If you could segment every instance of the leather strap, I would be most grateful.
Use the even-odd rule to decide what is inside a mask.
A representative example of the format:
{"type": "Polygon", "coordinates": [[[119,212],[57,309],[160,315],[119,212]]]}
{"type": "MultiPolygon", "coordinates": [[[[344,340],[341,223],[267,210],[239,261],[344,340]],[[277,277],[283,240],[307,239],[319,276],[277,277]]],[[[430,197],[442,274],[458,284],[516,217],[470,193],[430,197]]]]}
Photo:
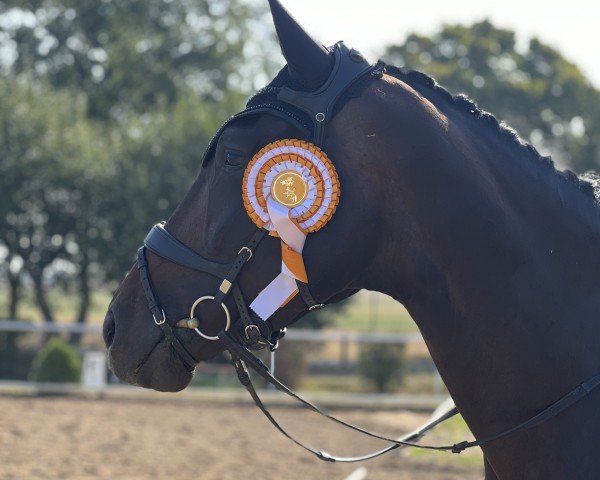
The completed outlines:
{"type": "Polygon", "coordinates": [[[350,85],[364,74],[371,71],[373,67],[356,50],[350,50],[343,42],[339,42],[334,46],[335,62],[329,78],[321,88],[315,92],[296,91],[286,87],[281,87],[277,98],[300,109],[308,114],[315,124],[315,128],[313,136],[313,141],[317,146],[322,147],[325,139],[325,129],[331,118],[336,101],[350,85]]]}
{"type": "Polygon", "coordinates": [[[206,259],[179,241],[166,230],[163,223],[159,223],[152,228],[144,240],[144,246],[154,253],[172,262],[186,267],[192,269],[208,273],[223,279],[227,274],[230,268],[230,264],[217,262],[206,259]]]}
{"type": "Polygon", "coordinates": [[[519,424],[514,427],[495,435],[490,436],[482,439],[469,442],[465,441],[458,444],[454,445],[453,453],[459,453],[464,450],[470,448],[484,445],[515,433],[533,428],[556,416],[586,396],[600,384],[600,374],[598,374],[581,384],[554,403],[533,417],[519,424]]]}
{"type": "Polygon", "coordinates": [[[138,249],[137,257],[141,283],[151,312],[155,322],[161,329],[165,337],[187,367],[192,371],[199,362],[192,356],[175,335],[174,331],[167,321],[165,313],[161,308],[149,275],[147,261],[145,257],[145,249],[143,246],[138,249]]]}
{"type": "Polygon", "coordinates": [[[268,347],[273,349],[276,348],[276,340],[272,344],[273,329],[269,320],[265,321],[256,315],[251,314],[247,307],[246,302],[238,285],[234,284],[232,291],[232,296],[236,304],[239,315],[239,319],[234,325],[232,330],[239,342],[247,348],[254,350],[261,350],[268,347]]]}
{"type": "Polygon", "coordinates": [[[311,311],[317,310],[323,308],[327,305],[326,304],[317,302],[312,295],[309,289],[308,284],[301,282],[297,280],[296,282],[300,295],[304,302],[309,308],[310,312],[311,311]]]}
{"type": "Polygon", "coordinates": [[[361,461],[374,458],[396,448],[410,446],[423,449],[436,450],[451,450],[454,446],[442,447],[421,445],[414,443],[428,431],[444,421],[458,414],[458,410],[454,408],[435,420],[427,424],[416,431],[400,439],[392,439],[372,432],[344,421],[326,413],[291,390],[270,374],[268,368],[256,357],[239,345],[230,333],[222,331],[219,335],[220,339],[231,354],[234,367],[238,376],[240,383],[245,386],[257,406],[273,425],[288,438],[301,447],[323,460],[331,462],[339,462],[348,463],[361,461]],[[366,455],[354,457],[340,457],[332,455],[326,452],[313,449],[304,444],[285,431],[277,422],[262,402],[254,387],[246,366],[247,364],[258,374],[270,384],[280,391],[296,399],[306,408],[338,424],[371,437],[391,443],[391,445],[381,450],[366,455]]]}
{"type": "MultiPolygon", "coordinates": [[[[232,360],[238,374],[238,379],[247,389],[257,406],[275,428],[294,443],[323,461],[343,463],[350,463],[364,461],[378,457],[392,450],[407,446],[400,443],[394,443],[383,449],[365,455],[352,457],[345,457],[335,456],[323,451],[316,450],[303,443],[287,432],[276,420],[262,402],[259,396],[254,388],[244,363],[240,358],[232,354],[232,360]]],[[[439,424],[457,414],[457,411],[451,410],[434,421],[425,425],[418,430],[395,441],[406,443],[417,440],[439,424]]]]}
{"type": "Polygon", "coordinates": [[[215,302],[221,303],[229,292],[231,288],[234,284],[239,274],[246,263],[252,256],[254,251],[265,236],[268,231],[260,227],[252,237],[250,241],[243,247],[239,251],[229,270],[224,277],[219,290],[215,296],[215,302]]]}
{"type": "Polygon", "coordinates": [[[237,342],[235,338],[227,332],[221,331],[219,337],[225,347],[229,350],[240,382],[246,387],[257,406],[276,428],[301,447],[315,455],[322,460],[334,462],[355,462],[376,457],[401,446],[430,450],[445,451],[456,453],[460,453],[468,448],[479,447],[504,437],[533,428],[553,418],[586,396],[600,384],[600,373],[578,386],[570,392],[535,416],[511,428],[492,436],[480,440],[460,442],[456,444],[439,446],[431,445],[425,445],[414,443],[426,432],[448,419],[458,414],[458,410],[454,408],[435,420],[427,424],[415,433],[401,439],[393,439],[372,432],[339,419],[326,413],[291,390],[270,374],[268,368],[256,357],[237,342]],[[275,420],[260,399],[254,388],[247,369],[246,364],[250,366],[253,370],[274,387],[299,401],[303,406],[334,422],[373,438],[389,442],[391,445],[384,449],[364,456],[356,457],[337,457],[322,451],[317,451],[303,444],[285,431],[275,420]]]}

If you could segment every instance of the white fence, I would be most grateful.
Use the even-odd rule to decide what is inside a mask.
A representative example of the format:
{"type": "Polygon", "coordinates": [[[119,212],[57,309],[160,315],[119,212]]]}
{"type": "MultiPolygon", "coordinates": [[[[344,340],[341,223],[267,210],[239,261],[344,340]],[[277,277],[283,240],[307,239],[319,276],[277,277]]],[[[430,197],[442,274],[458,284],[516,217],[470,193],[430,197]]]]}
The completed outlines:
{"type": "MultiPolygon", "coordinates": [[[[285,338],[294,341],[323,342],[345,342],[387,344],[400,344],[423,343],[422,335],[416,333],[358,332],[352,331],[288,329],[285,338]]],[[[0,320],[0,332],[24,332],[59,333],[102,334],[102,325],[97,325],[82,324],[36,323],[22,321],[0,320]]]]}
{"type": "MultiPolygon", "coordinates": [[[[351,345],[372,344],[420,345],[424,343],[420,334],[414,333],[357,332],[353,331],[289,329],[285,337],[285,342],[313,342],[339,345],[342,357],[346,357],[351,345]]],[[[35,333],[46,334],[69,334],[74,333],[84,335],[88,334],[99,339],[102,331],[102,325],[45,323],[34,323],[22,321],[0,320],[0,333],[5,332],[35,333]]],[[[84,352],[84,363],[82,385],[84,389],[94,391],[105,391],[113,386],[106,384],[106,364],[104,360],[105,352],[93,351],[84,352]]],[[[395,395],[380,396],[380,402],[386,402],[390,405],[394,404],[401,405],[410,404],[428,406],[436,403],[444,392],[444,386],[437,372],[432,376],[432,395],[423,394],[399,396],[395,395]]],[[[15,382],[0,382],[0,391],[3,383],[5,387],[13,386],[15,382]]],[[[368,398],[370,403],[373,399],[373,395],[362,395],[363,400],[368,398]]],[[[28,385],[28,389],[47,388],[43,386],[39,387],[28,385]]],[[[340,394],[332,394],[333,398],[340,394]]]]}

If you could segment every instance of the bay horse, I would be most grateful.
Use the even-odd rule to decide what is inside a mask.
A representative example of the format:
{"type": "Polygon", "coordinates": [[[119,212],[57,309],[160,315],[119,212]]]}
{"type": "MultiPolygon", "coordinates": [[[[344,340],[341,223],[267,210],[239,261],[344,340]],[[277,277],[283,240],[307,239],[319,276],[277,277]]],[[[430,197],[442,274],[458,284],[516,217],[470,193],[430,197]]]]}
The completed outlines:
{"type": "MultiPolygon", "coordinates": [[[[302,252],[311,294],[319,303],[333,303],[364,289],[387,293],[406,307],[419,328],[436,365],[457,406],[476,438],[487,437],[528,419],[600,370],[600,213],[593,194],[593,184],[568,171],[557,171],[551,161],[463,95],[454,97],[423,73],[389,66],[345,92],[329,119],[323,149],[335,164],[341,187],[341,198],[336,213],[323,229],[309,236],[302,252]]],[[[173,329],[179,319],[188,317],[190,305],[201,295],[219,289],[219,281],[212,275],[184,267],[148,251],[146,267],[163,310],[155,322],[168,329],[194,362],[186,361],[153,323],[137,268],[131,270],[116,291],[103,325],[112,371],[125,382],[162,391],[179,391],[192,379],[194,363],[211,358],[224,349],[221,342],[201,338],[191,329],[173,329]]],[[[306,130],[278,115],[262,112],[237,118],[218,133],[189,192],[163,228],[171,235],[201,256],[226,265],[256,230],[245,210],[240,189],[245,167],[258,150],[277,140],[310,138],[306,130]]],[[[596,391],[542,425],[483,446],[486,479],[600,479],[600,391],[596,391]]],[[[317,91],[330,76],[333,52],[312,39],[276,0],[270,0],[275,25],[287,65],[259,97],[285,87],[304,92],[317,91]]],[[[245,298],[253,299],[279,273],[282,253],[279,240],[267,235],[235,280],[245,298]]],[[[267,320],[274,332],[293,323],[308,311],[306,302],[297,294],[267,320]]],[[[202,311],[202,329],[212,335],[222,329],[223,315],[220,305],[207,302],[202,311]]],[[[235,318],[239,306],[229,297],[223,301],[235,318]]]]}

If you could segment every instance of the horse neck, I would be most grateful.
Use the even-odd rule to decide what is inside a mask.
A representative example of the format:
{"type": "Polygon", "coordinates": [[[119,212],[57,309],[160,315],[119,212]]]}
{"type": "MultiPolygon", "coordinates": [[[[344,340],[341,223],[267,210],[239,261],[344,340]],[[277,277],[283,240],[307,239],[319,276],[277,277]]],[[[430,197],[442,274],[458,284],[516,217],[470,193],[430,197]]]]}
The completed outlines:
{"type": "Polygon", "coordinates": [[[597,355],[600,339],[596,314],[600,308],[600,230],[597,209],[574,186],[562,184],[541,160],[524,157],[524,149],[480,127],[460,113],[438,111],[405,86],[403,91],[394,93],[403,107],[388,111],[399,130],[389,141],[386,175],[393,177],[382,196],[399,199],[391,206],[385,228],[389,242],[385,246],[376,288],[403,302],[418,325],[444,381],[476,436],[491,435],[525,418],[600,370],[597,355]],[[552,371],[552,380],[539,382],[552,371]]]}

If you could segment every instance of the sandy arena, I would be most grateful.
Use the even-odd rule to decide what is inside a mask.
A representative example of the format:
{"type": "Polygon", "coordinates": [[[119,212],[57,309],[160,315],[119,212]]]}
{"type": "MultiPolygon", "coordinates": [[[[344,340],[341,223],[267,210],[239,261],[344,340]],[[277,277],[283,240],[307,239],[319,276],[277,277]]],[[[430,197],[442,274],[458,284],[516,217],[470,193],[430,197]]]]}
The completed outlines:
{"type": "MultiPolygon", "coordinates": [[[[482,479],[482,474],[476,458],[457,458],[448,454],[407,455],[396,451],[384,458],[360,464],[327,464],[314,458],[288,441],[267,422],[257,410],[249,405],[220,405],[166,400],[114,399],[95,400],[67,397],[0,397],[0,479],[200,479],[204,480],[271,479],[345,479],[361,465],[367,469],[366,480],[463,480],[482,479]]],[[[308,412],[299,409],[275,408],[274,412],[291,431],[301,434],[301,438],[333,453],[351,455],[365,452],[382,445],[330,425],[308,412]]],[[[428,416],[414,413],[371,412],[348,410],[339,413],[344,418],[392,435],[400,434],[424,421],[428,416]]],[[[446,439],[433,436],[432,441],[446,439]]]]}

